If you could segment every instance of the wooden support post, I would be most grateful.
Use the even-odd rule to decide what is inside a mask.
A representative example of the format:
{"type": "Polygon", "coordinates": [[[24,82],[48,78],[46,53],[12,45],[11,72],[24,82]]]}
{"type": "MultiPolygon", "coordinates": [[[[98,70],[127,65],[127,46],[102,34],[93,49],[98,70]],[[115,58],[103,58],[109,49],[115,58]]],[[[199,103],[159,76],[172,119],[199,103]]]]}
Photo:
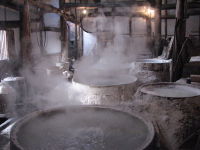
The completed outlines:
{"type": "MultiPolygon", "coordinates": [[[[152,48],[152,33],[151,35],[152,32],[151,19],[152,18],[146,17],[146,21],[147,31],[147,43],[148,47],[152,48]]],[[[153,56],[153,53],[152,54],[153,56]]]]}
{"type": "Polygon", "coordinates": [[[80,58],[83,54],[83,33],[82,29],[78,26],[78,37],[79,35],[78,44],[78,58],[80,58]]]}
{"type": "Polygon", "coordinates": [[[146,18],[147,32],[147,36],[151,38],[151,18],[146,17],[148,18],[146,18]]]}
{"type": "MultiPolygon", "coordinates": [[[[60,60],[58,61],[63,62],[67,62],[68,60],[68,37],[67,33],[68,34],[67,30],[67,26],[66,21],[65,21],[63,16],[61,16],[60,19],[60,23],[61,39],[61,51],[60,60]]],[[[59,0],[60,9],[63,9],[63,6],[65,2],[65,0],[59,0]]]]}
{"type": "Polygon", "coordinates": [[[5,27],[8,28],[18,28],[20,25],[20,21],[0,21],[0,29],[5,29],[5,27]]]}
{"type": "MultiPolygon", "coordinates": [[[[167,39],[168,31],[168,20],[169,19],[165,18],[165,39],[167,39]]],[[[165,12],[165,16],[168,16],[168,12],[166,8],[165,12]]],[[[167,0],[165,0],[164,3],[166,6],[168,2],[167,1],[167,0]]]]}
{"type": "Polygon", "coordinates": [[[199,42],[200,40],[200,15],[199,17],[199,42]]]}
{"type": "Polygon", "coordinates": [[[45,44],[46,40],[45,42],[46,39],[43,38],[47,38],[43,36],[44,28],[45,28],[44,25],[44,19],[43,15],[45,14],[43,12],[40,8],[40,14],[39,12],[40,16],[40,19],[39,17],[40,22],[40,26],[39,31],[40,35],[39,33],[40,37],[40,42],[39,40],[40,46],[40,51],[43,56],[44,56],[46,52],[45,51],[45,44]]]}
{"type": "Polygon", "coordinates": [[[186,1],[188,0],[177,0],[176,9],[176,17],[175,34],[175,39],[174,48],[172,56],[172,66],[171,81],[175,81],[179,79],[181,77],[184,64],[186,58],[181,58],[181,54],[182,56],[185,51],[182,48],[183,44],[185,40],[186,26],[186,21],[185,17],[186,11],[186,1]]]}
{"type": "Polygon", "coordinates": [[[31,65],[32,64],[31,53],[32,48],[31,43],[31,36],[30,19],[29,4],[29,0],[25,0],[24,3],[24,5],[22,15],[22,23],[21,32],[22,30],[21,37],[22,35],[21,42],[21,58],[22,62],[21,62],[23,66],[27,65],[31,65]]]}
{"type": "Polygon", "coordinates": [[[161,8],[160,10],[161,6],[161,0],[156,0],[156,4],[155,17],[155,50],[154,57],[157,57],[159,53],[160,49],[161,33],[161,8]]]}
{"type": "MultiPolygon", "coordinates": [[[[75,59],[78,59],[78,32],[77,28],[78,26],[76,22],[75,25],[75,59]]],[[[78,15],[77,14],[77,10],[75,7],[75,16],[77,20],[78,15]]],[[[76,0],[75,0],[75,4],[76,2],[76,0]]]]}
{"type": "Polygon", "coordinates": [[[155,49],[153,45],[152,29],[152,27],[151,22],[152,24],[151,20],[152,22],[151,17],[146,17],[146,21],[147,31],[147,44],[149,48],[149,50],[151,53],[151,57],[154,57],[155,55],[155,50],[154,52],[155,49]]]}
{"type": "Polygon", "coordinates": [[[132,17],[130,15],[129,22],[129,34],[131,38],[132,36],[132,17]]]}

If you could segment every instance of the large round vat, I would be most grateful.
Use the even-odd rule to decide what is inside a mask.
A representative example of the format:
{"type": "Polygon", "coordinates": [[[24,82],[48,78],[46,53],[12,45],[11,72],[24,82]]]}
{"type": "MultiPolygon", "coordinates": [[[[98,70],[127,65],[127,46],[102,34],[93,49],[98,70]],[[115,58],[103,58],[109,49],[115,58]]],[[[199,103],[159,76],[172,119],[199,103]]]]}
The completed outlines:
{"type": "Polygon", "coordinates": [[[92,107],[76,106],[70,106],[72,107],[61,108],[33,113],[27,116],[16,123],[12,129],[11,134],[11,139],[10,150],[60,150],[64,149],[71,150],[109,150],[113,149],[118,150],[139,150],[150,149],[152,141],[154,137],[154,131],[153,127],[151,123],[146,121],[140,117],[117,110],[108,108],[98,107],[90,106],[92,107]]]}
{"type": "Polygon", "coordinates": [[[15,98],[16,92],[12,87],[4,83],[0,83],[0,114],[3,113],[3,114],[8,113],[12,110],[10,110],[12,103],[16,102],[15,101],[15,98]]]}
{"type": "Polygon", "coordinates": [[[171,76],[169,75],[171,64],[171,60],[165,60],[157,58],[153,58],[155,59],[144,59],[136,60],[134,63],[133,61],[131,65],[133,69],[134,72],[135,69],[140,70],[144,73],[144,72],[148,73],[149,71],[153,71],[155,75],[158,78],[156,79],[163,82],[165,81],[169,81],[170,79],[169,77],[171,76]]]}
{"type": "Polygon", "coordinates": [[[132,100],[133,96],[136,91],[138,82],[136,77],[129,75],[107,75],[103,76],[94,76],[86,78],[78,78],[74,77],[73,82],[75,87],[79,88],[83,94],[81,97],[81,102],[84,104],[98,104],[102,105],[106,104],[119,104],[119,103],[127,101],[132,100]]]}
{"type": "Polygon", "coordinates": [[[27,89],[27,85],[26,81],[24,77],[8,77],[4,79],[3,78],[2,82],[7,84],[16,90],[16,96],[17,102],[22,102],[25,97],[27,96],[27,91],[28,93],[27,89]]]}
{"type": "Polygon", "coordinates": [[[168,71],[170,67],[171,61],[172,60],[165,60],[157,58],[158,59],[154,58],[156,59],[147,59],[135,60],[137,61],[132,63],[136,65],[139,67],[144,70],[155,71],[168,71]]]}
{"type": "Polygon", "coordinates": [[[6,112],[7,104],[6,100],[7,94],[1,94],[0,92],[0,115],[1,113],[4,114],[6,112]]]}
{"type": "Polygon", "coordinates": [[[1,81],[4,83],[6,83],[13,87],[14,89],[18,90],[20,88],[25,88],[25,78],[23,77],[9,77],[5,78],[1,81]]]}
{"type": "Polygon", "coordinates": [[[151,84],[144,85],[140,88],[140,92],[144,94],[147,94],[153,97],[160,97],[160,99],[164,98],[173,99],[184,99],[189,98],[200,97],[200,89],[197,88],[193,86],[187,84],[169,83],[155,83],[151,84]]]}
{"type": "Polygon", "coordinates": [[[173,150],[177,150],[183,141],[200,128],[200,117],[199,119],[200,113],[199,109],[200,107],[200,91],[199,87],[187,84],[171,83],[165,83],[159,82],[161,83],[157,83],[147,84],[140,87],[135,95],[136,98],[134,103],[137,105],[137,108],[141,108],[141,112],[149,113],[147,114],[150,116],[148,117],[157,122],[162,130],[162,134],[164,134],[164,138],[168,144],[168,148],[173,150]]]}

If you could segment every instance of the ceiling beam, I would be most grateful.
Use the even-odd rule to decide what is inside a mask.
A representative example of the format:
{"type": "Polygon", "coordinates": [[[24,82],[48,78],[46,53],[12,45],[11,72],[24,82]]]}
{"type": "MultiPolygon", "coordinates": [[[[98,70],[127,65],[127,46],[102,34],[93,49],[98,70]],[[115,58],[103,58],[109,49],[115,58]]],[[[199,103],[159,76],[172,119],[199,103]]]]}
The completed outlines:
{"type": "Polygon", "coordinates": [[[109,2],[105,3],[106,2],[100,3],[65,3],[64,6],[65,8],[78,7],[124,7],[128,6],[129,7],[133,5],[137,5],[140,6],[144,5],[149,4],[148,2],[144,1],[126,1],[128,2],[124,1],[126,2],[119,2],[113,3],[109,2]]]}
{"type": "MultiPolygon", "coordinates": [[[[186,18],[188,18],[190,16],[199,16],[200,14],[200,10],[189,10],[188,9],[186,18]]],[[[161,16],[161,19],[176,19],[175,14],[171,15],[165,15],[161,16]]]]}
{"type": "MultiPolygon", "coordinates": [[[[190,9],[196,8],[200,8],[200,2],[190,2],[187,4],[187,8],[190,9]]],[[[173,4],[169,4],[161,5],[161,10],[172,9],[176,9],[176,4],[175,3],[173,4]]]]}
{"type": "MultiPolygon", "coordinates": [[[[55,7],[51,5],[47,4],[43,2],[31,0],[29,0],[30,5],[34,6],[41,9],[46,12],[59,14],[60,15],[64,17],[66,21],[67,20],[74,22],[75,22],[74,18],[68,14],[68,13],[61,9],[55,7]]],[[[11,3],[22,6],[24,5],[24,1],[26,0],[6,0],[9,1],[11,3]]]]}
{"type": "Polygon", "coordinates": [[[0,28],[4,28],[2,29],[9,28],[16,28],[20,27],[20,21],[0,21],[0,28]]]}
{"type": "Polygon", "coordinates": [[[16,11],[20,11],[22,7],[18,5],[16,5],[12,3],[8,2],[10,1],[5,0],[4,1],[0,1],[0,6],[2,6],[12,9],[16,11]]]}

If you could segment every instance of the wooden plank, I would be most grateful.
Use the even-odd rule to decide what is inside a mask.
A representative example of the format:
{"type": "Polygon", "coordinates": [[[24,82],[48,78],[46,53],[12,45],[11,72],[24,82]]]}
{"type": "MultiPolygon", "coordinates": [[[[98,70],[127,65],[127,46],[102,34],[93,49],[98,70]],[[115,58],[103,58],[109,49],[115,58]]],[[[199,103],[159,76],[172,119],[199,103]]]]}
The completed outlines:
{"type": "Polygon", "coordinates": [[[200,131],[198,134],[197,142],[195,146],[195,150],[199,150],[200,148],[200,131]]]}
{"type": "MultiPolygon", "coordinates": [[[[50,27],[46,26],[45,28],[44,26],[44,31],[48,31],[57,32],[61,32],[60,28],[56,27],[50,27]]],[[[40,32],[40,29],[31,29],[31,32],[40,32]]]]}
{"type": "Polygon", "coordinates": [[[46,26],[45,28],[44,26],[44,31],[50,31],[57,32],[61,32],[60,28],[56,27],[50,27],[46,26]]]}
{"type": "MultiPolygon", "coordinates": [[[[31,5],[41,9],[43,9],[43,11],[48,12],[55,13],[60,15],[64,17],[66,21],[67,20],[73,22],[75,22],[74,18],[66,12],[62,10],[51,5],[47,4],[43,2],[31,0],[29,0],[29,2],[31,5]]],[[[27,0],[8,0],[9,2],[17,5],[23,6],[25,1],[27,0]]]]}
{"type": "Polygon", "coordinates": [[[18,6],[14,4],[9,2],[10,1],[5,0],[4,1],[0,1],[0,6],[2,6],[12,9],[16,11],[21,11],[22,7],[20,6],[18,6]]]}
{"type": "MultiPolygon", "coordinates": [[[[172,3],[174,4],[165,4],[161,6],[161,10],[170,9],[176,9],[176,3],[172,3]]],[[[188,5],[187,8],[190,9],[196,8],[200,8],[200,2],[190,2],[186,5],[188,5]]]]}
{"type": "Polygon", "coordinates": [[[176,13],[176,17],[175,34],[175,40],[173,52],[172,57],[172,68],[171,77],[171,81],[176,81],[181,78],[184,64],[187,59],[185,55],[183,55],[187,52],[183,49],[183,45],[185,41],[186,28],[185,11],[186,8],[185,3],[186,0],[177,0],[176,13]]]}
{"type": "Polygon", "coordinates": [[[0,27],[1,29],[10,28],[19,28],[21,23],[20,21],[0,21],[0,27]]]}
{"type": "Polygon", "coordinates": [[[108,2],[92,3],[79,3],[81,2],[73,3],[65,3],[64,6],[65,8],[78,7],[124,7],[128,6],[129,7],[133,5],[136,5],[141,6],[149,4],[147,1],[126,1],[122,2],[108,2]]]}
{"type": "MultiPolygon", "coordinates": [[[[200,14],[200,10],[188,10],[187,13],[186,18],[188,18],[190,16],[199,16],[200,14]]],[[[163,15],[162,14],[161,19],[176,19],[175,14],[173,15],[163,15]]]]}

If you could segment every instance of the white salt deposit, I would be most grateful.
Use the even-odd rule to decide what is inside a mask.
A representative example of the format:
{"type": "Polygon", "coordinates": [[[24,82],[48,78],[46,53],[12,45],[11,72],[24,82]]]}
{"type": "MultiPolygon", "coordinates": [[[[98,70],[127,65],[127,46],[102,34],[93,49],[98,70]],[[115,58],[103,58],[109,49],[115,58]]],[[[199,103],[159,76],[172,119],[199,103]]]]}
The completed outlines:
{"type": "MultiPolygon", "coordinates": [[[[171,61],[171,59],[167,60],[162,59],[158,58],[153,58],[155,59],[141,59],[136,61],[136,62],[145,63],[153,63],[151,64],[158,63],[160,64],[165,63],[170,63],[171,61]]],[[[134,61],[134,63],[135,63],[135,62],[134,61]]]]}
{"type": "Polygon", "coordinates": [[[3,81],[12,81],[23,80],[25,78],[21,77],[6,77],[8,78],[4,78],[3,81]]]}
{"type": "Polygon", "coordinates": [[[6,84],[0,83],[0,94],[10,94],[14,92],[16,91],[13,89],[13,88],[6,84]]]}
{"type": "Polygon", "coordinates": [[[152,95],[154,95],[164,97],[181,98],[187,97],[200,96],[200,90],[196,88],[185,85],[178,85],[174,84],[170,85],[164,85],[156,84],[154,85],[150,85],[144,86],[141,90],[141,92],[146,93],[152,95]]]}

